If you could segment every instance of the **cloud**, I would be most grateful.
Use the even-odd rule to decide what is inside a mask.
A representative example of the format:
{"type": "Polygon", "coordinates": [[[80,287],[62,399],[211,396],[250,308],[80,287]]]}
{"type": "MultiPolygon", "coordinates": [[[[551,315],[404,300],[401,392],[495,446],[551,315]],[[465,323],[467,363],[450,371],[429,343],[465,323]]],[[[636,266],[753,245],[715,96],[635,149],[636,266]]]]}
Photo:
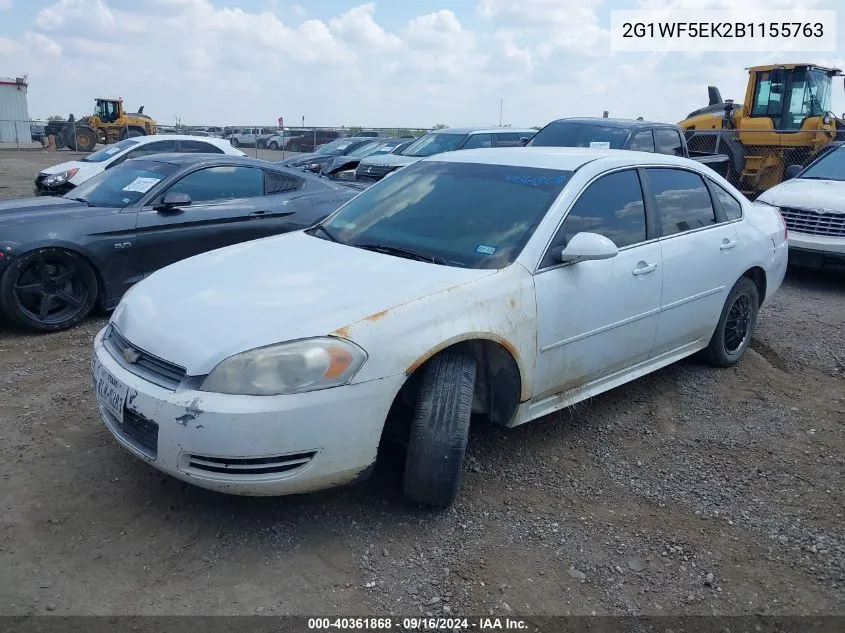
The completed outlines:
{"type": "Polygon", "coordinates": [[[342,36],[347,41],[369,47],[376,51],[387,51],[403,49],[403,42],[398,36],[388,33],[374,21],[375,4],[371,2],[354,8],[336,18],[331,19],[329,23],[331,30],[342,36]]]}
{"type": "Polygon", "coordinates": [[[11,9],[12,5],[12,0],[0,0],[0,11],[7,10],[11,9]]]}

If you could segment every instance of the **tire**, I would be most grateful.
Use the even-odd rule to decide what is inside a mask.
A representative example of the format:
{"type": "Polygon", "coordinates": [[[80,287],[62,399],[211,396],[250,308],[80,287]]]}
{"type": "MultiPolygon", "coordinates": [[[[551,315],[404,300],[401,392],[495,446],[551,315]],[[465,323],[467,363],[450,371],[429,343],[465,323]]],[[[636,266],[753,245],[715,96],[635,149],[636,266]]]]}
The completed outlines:
{"type": "Polygon", "coordinates": [[[230,143],[233,147],[237,148],[240,144],[237,138],[233,137],[230,139],[230,143]]]}
{"type": "Polygon", "coordinates": [[[745,276],[738,280],[729,293],[721,313],[720,318],[708,346],[701,354],[702,359],[709,364],[719,367],[729,367],[739,362],[749,345],[755,328],[759,311],[759,296],[757,288],[753,281],[745,276]]]}
{"type": "Polygon", "coordinates": [[[403,482],[404,494],[410,500],[437,507],[448,507],[456,498],[460,482],[461,470],[467,444],[476,374],[476,360],[470,356],[455,352],[444,352],[430,361],[423,374],[412,420],[403,482]]]}
{"type": "Polygon", "coordinates": [[[29,329],[41,332],[54,332],[67,329],[82,321],[92,310],[97,300],[98,288],[96,276],[88,262],[77,253],[57,248],[45,248],[27,253],[14,261],[0,277],[0,311],[14,323],[29,329]]]}
{"type": "Polygon", "coordinates": [[[278,144],[276,141],[272,141],[271,143],[270,141],[269,148],[271,150],[278,150],[278,144]]]}
{"type": "Polygon", "coordinates": [[[83,152],[91,152],[99,141],[98,133],[92,128],[86,125],[77,125],[75,131],[71,131],[70,136],[70,141],[71,149],[83,152]]]}

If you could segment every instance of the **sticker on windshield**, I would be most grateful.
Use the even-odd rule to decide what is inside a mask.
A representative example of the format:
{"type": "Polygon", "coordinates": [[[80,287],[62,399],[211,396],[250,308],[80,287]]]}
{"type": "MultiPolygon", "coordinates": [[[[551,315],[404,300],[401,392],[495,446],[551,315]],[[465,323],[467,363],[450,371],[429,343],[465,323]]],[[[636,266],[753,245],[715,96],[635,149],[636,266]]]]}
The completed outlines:
{"type": "Polygon", "coordinates": [[[610,149],[610,142],[604,141],[600,142],[594,141],[589,143],[589,148],[596,149],[610,149]]]}
{"type": "Polygon", "coordinates": [[[480,245],[476,248],[476,252],[480,254],[492,255],[496,252],[496,247],[485,245],[480,245]]]}
{"type": "Polygon", "coordinates": [[[139,177],[122,189],[124,191],[131,191],[145,193],[162,180],[161,179],[145,177],[139,177]]]}
{"type": "Polygon", "coordinates": [[[120,151],[121,151],[122,148],[117,147],[113,147],[105,150],[106,155],[112,155],[120,151]]]}

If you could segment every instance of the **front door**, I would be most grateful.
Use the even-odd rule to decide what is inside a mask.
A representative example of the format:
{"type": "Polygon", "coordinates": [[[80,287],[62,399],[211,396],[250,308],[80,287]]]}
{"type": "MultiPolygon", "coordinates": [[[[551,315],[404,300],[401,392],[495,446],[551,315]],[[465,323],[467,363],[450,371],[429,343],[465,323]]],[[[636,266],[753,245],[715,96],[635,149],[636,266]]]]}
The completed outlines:
{"type": "Polygon", "coordinates": [[[637,170],[628,169],[602,176],[587,187],[574,204],[557,233],[535,276],[538,322],[535,398],[557,393],[631,366],[648,358],[651,353],[658,322],[663,270],[659,243],[648,235],[642,188],[637,170]],[[611,259],[562,265],[555,256],[576,233],[593,232],[609,238],[620,248],[618,255],[611,259]]]}
{"type": "Polygon", "coordinates": [[[138,216],[137,233],[143,252],[144,269],[147,274],[182,259],[207,251],[267,235],[268,209],[264,209],[264,171],[257,167],[223,166],[205,168],[190,173],[176,182],[142,209],[138,216]],[[191,197],[192,203],[179,209],[162,211],[153,210],[153,204],[160,201],[167,192],[186,193],[191,197]]]}

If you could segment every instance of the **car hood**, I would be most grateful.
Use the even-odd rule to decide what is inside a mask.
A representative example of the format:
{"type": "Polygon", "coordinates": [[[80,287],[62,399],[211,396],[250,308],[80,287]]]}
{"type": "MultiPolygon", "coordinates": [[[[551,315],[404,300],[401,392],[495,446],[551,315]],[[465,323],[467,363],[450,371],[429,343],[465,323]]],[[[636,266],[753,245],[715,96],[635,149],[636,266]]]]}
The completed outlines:
{"type": "Polygon", "coordinates": [[[389,308],[493,274],[496,270],[463,269],[404,259],[338,244],[298,231],[210,251],[163,268],[131,288],[114,312],[112,320],[128,341],[149,353],[184,367],[189,375],[206,375],[221,361],[236,353],[280,342],[316,336],[324,336],[389,308]]]}
{"type": "Polygon", "coordinates": [[[90,163],[82,161],[70,161],[55,165],[43,169],[38,173],[51,175],[61,173],[74,168],[80,169],[76,176],[80,176],[83,172],[92,171],[97,171],[96,168],[97,163],[90,163]]]}
{"type": "Polygon", "coordinates": [[[757,198],[759,200],[776,206],[814,210],[823,209],[827,212],[845,214],[845,182],[832,180],[815,180],[796,178],[782,183],[766,191],[757,198]]]}
{"type": "Polygon", "coordinates": [[[363,158],[360,162],[360,166],[370,165],[391,166],[395,166],[399,167],[411,164],[421,160],[421,157],[415,157],[396,154],[388,154],[384,155],[380,155],[363,158]]]}
{"type": "MultiPolygon", "coordinates": [[[[61,216],[65,217],[71,215],[87,216],[107,214],[116,212],[114,208],[102,207],[90,207],[84,203],[60,197],[49,197],[42,196],[0,201],[0,226],[6,227],[11,224],[22,222],[31,222],[38,219],[50,219],[56,216],[61,216]]],[[[3,236],[0,231],[0,240],[3,236]]]]}

